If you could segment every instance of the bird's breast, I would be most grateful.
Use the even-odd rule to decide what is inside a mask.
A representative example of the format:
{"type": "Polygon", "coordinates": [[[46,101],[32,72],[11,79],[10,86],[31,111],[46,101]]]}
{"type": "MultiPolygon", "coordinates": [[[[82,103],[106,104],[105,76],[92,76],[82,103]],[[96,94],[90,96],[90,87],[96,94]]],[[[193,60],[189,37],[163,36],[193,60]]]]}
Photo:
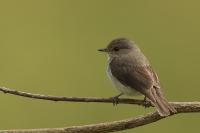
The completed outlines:
{"type": "Polygon", "coordinates": [[[107,74],[109,78],[112,82],[113,84],[117,89],[119,91],[126,95],[131,96],[136,95],[140,95],[140,93],[133,88],[123,85],[117,78],[113,76],[112,71],[110,66],[110,62],[113,60],[111,59],[108,60],[107,70],[107,74]]]}

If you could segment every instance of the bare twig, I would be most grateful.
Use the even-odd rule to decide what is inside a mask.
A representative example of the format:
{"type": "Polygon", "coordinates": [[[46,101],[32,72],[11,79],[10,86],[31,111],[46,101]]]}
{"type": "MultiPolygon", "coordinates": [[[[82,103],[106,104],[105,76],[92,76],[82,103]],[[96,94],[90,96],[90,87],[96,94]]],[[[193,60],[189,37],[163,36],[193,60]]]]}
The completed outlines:
{"type": "MultiPolygon", "coordinates": [[[[134,128],[140,126],[141,126],[155,122],[161,119],[165,118],[166,117],[162,117],[156,112],[152,113],[150,113],[145,115],[134,118],[130,118],[128,119],[110,122],[95,124],[79,126],[75,126],[62,128],[56,128],[36,129],[32,129],[12,130],[4,130],[0,131],[0,133],[105,133],[124,130],[134,128]]],[[[0,87],[0,91],[1,91],[5,93],[9,93],[15,95],[27,97],[32,98],[48,100],[55,101],[63,101],[82,102],[99,102],[112,103],[112,99],[108,98],[87,98],[67,97],[47,96],[48,95],[33,94],[14,90],[3,87],[0,87]]],[[[200,112],[200,102],[169,102],[177,109],[177,113],[185,113],[200,112]]],[[[128,104],[133,104],[144,105],[146,104],[142,100],[122,99],[118,102],[128,104]]]]}
{"type": "MultiPolygon", "coordinates": [[[[48,100],[53,101],[58,101],[75,102],[94,102],[109,103],[113,103],[113,99],[111,98],[104,98],[88,97],[72,97],[56,96],[47,95],[37,94],[30,93],[14,90],[16,89],[12,89],[4,87],[0,87],[0,91],[4,92],[5,93],[21,96],[29,98],[38,99],[48,100]]],[[[132,99],[128,99],[122,98],[124,99],[119,99],[118,103],[119,102],[121,104],[135,104],[145,106],[151,106],[151,104],[149,103],[144,102],[143,100],[132,99]]]]}
{"type": "MultiPolygon", "coordinates": [[[[138,118],[132,118],[118,121],[108,122],[103,123],[95,124],[80,126],[75,126],[63,128],[37,129],[15,130],[9,130],[1,131],[2,133],[6,132],[7,133],[106,133],[111,132],[124,130],[141,126],[158,121],[159,120],[164,118],[166,117],[162,117],[156,112],[152,113],[150,113],[146,115],[137,117],[138,118]]],[[[178,112],[176,113],[183,113],[196,112],[200,112],[200,102],[173,102],[174,107],[176,108],[178,112]]]]}

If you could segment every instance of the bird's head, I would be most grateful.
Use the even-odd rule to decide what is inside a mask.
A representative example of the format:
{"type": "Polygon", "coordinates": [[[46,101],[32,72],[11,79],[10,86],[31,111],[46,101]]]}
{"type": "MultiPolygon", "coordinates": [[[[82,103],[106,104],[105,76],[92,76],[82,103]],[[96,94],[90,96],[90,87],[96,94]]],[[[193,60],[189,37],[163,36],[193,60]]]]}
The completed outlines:
{"type": "Polygon", "coordinates": [[[134,42],[133,42],[130,40],[126,38],[118,38],[113,40],[108,44],[108,46],[107,47],[103,49],[99,49],[98,51],[104,52],[108,53],[110,57],[117,57],[129,54],[131,52],[138,47],[136,46],[135,46],[134,42]]]}

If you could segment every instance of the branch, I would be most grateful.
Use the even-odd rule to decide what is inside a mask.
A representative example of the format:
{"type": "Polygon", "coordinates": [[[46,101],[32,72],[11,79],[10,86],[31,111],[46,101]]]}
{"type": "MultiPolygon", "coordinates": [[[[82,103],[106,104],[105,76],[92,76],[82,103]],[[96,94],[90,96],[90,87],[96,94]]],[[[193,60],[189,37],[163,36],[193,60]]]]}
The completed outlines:
{"type": "MultiPolygon", "coordinates": [[[[6,93],[14,95],[16,95],[29,98],[38,99],[53,101],[57,101],[74,102],[91,102],[108,103],[113,103],[113,99],[111,98],[104,98],[88,97],[72,97],[56,96],[47,95],[37,94],[30,93],[14,90],[16,89],[12,89],[4,87],[0,87],[0,91],[6,93]]],[[[150,102],[147,103],[142,100],[133,99],[129,99],[123,98],[118,100],[119,104],[133,104],[145,106],[151,106],[150,102]]]]}
{"type": "MultiPolygon", "coordinates": [[[[161,119],[165,118],[166,117],[161,117],[157,112],[153,112],[136,118],[131,118],[123,120],[102,123],[96,124],[86,125],[80,126],[76,126],[61,128],[57,128],[37,129],[33,129],[13,130],[4,130],[0,131],[0,133],[105,133],[124,130],[134,128],[140,126],[141,126],[155,122],[161,119]]],[[[34,94],[23,92],[18,91],[11,89],[6,88],[4,87],[0,87],[0,91],[4,92],[5,93],[9,93],[15,95],[27,97],[32,98],[48,100],[55,101],[64,101],[85,102],[99,102],[112,103],[112,100],[108,98],[81,98],[69,97],[65,97],[47,96],[38,94],[34,94]]],[[[200,112],[200,102],[170,102],[177,110],[177,114],[180,113],[185,113],[200,112]]],[[[119,103],[144,105],[144,102],[141,100],[121,99],[119,103]]]]}

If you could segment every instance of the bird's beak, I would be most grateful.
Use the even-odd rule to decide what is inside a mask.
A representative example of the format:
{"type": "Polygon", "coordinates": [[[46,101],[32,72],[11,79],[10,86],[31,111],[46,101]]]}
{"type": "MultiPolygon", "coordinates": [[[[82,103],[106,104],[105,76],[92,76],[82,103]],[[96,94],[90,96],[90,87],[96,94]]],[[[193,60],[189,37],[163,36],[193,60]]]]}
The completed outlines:
{"type": "Polygon", "coordinates": [[[98,49],[98,51],[103,52],[108,52],[108,49],[106,48],[102,48],[104,49],[98,49]]]}

